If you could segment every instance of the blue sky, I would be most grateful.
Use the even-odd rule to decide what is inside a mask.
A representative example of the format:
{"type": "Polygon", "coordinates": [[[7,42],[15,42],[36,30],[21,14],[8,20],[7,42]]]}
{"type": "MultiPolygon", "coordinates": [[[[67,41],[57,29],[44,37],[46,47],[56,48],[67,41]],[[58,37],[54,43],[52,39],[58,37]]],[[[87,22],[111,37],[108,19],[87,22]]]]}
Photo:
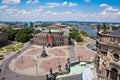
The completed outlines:
{"type": "Polygon", "coordinates": [[[120,22],[120,0],[0,0],[0,21],[87,21],[110,22],[120,22]]]}

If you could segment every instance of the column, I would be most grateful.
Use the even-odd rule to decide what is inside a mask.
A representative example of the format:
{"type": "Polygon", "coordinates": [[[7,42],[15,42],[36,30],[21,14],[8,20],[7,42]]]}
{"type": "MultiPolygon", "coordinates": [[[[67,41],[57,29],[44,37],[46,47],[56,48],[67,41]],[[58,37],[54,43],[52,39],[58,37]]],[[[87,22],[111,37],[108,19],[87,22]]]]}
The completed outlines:
{"type": "Polygon", "coordinates": [[[119,78],[119,74],[118,73],[117,80],[120,80],[119,78]]]}
{"type": "Polygon", "coordinates": [[[107,74],[110,74],[106,72],[108,72],[109,71],[105,70],[105,79],[107,79],[107,74]]]}
{"type": "Polygon", "coordinates": [[[111,75],[110,71],[109,70],[108,79],[109,80],[111,75]]]}

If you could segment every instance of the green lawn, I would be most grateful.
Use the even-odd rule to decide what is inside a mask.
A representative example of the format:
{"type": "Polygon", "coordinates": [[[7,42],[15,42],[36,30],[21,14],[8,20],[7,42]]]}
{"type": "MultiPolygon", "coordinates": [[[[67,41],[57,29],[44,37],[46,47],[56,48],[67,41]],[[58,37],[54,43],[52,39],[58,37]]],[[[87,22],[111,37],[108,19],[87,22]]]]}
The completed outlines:
{"type": "Polygon", "coordinates": [[[87,43],[89,41],[84,40],[83,42],[76,42],[78,43],[76,44],[81,46],[87,43]]]}
{"type": "Polygon", "coordinates": [[[2,48],[0,48],[0,52],[3,51],[5,50],[2,48]]]}
{"type": "Polygon", "coordinates": [[[0,48],[0,52],[14,52],[19,51],[20,48],[23,47],[23,43],[18,42],[14,42],[14,43],[9,45],[2,48],[0,48]]]}

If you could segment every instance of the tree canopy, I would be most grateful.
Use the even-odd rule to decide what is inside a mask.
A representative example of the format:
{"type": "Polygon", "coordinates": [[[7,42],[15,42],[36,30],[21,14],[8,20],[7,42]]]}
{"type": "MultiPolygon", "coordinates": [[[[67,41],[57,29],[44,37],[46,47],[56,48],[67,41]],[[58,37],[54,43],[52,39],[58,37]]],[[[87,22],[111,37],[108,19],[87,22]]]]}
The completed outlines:
{"type": "Polygon", "coordinates": [[[31,37],[32,39],[32,35],[31,34],[27,34],[23,33],[22,34],[18,34],[16,38],[17,41],[20,42],[26,42],[30,40],[31,37]]]}
{"type": "Polygon", "coordinates": [[[18,42],[25,42],[29,41],[32,37],[32,34],[35,34],[40,32],[40,30],[35,30],[31,28],[22,28],[24,29],[20,29],[17,34],[16,39],[18,42]]]}
{"type": "Polygon", "coordinates": [[[89,36],[87,32],[83,31],[80,31],[80,32],[83,36],[88,37],[89,36]]]}
{"type": "Polygon", "coordinates": [[[76,36],[75,39],[77,42],[83,42],[83,39],[80,35],[80,34],[76,36]]]}
{"type": "Polygon", "coordinates": [[[5,32],[7,32],[8,38],[8,40],[15,41],[13,40],[17,40],[19,42],[25,42],[29,41],[32,37],[32,34],[35,34],[40,33],[40,30],[36,30],[31,28],[26,28],[28,27],[20,29],[19,30],[15,30],[11,28],[6,29],[4,28],[0,29],[0,31],[5,32]]]}
{"type": "Polygon", "coordinates": [[[5,32],[7,32],[8,40],[13,40],[11,41],[15,40],[15,35],[16,37],[17,30],[15,30],[11,28],[7,29],[3,28],[1,29],[0,30],[0,31],[5,32]]]}
{"type": "Polygon", "coordinates": [[[80,33],[76,30],[73,31],[69,33],[71,34],[69,34],[72,39],[76,39],[74,38],[80,33]]]}
{"type": "Polygon", "coordinates": [[[78,42],[83,42],[83,39],[80,34],[78,30],[72,30],[74,31],[70,32],[70,34],[69,34],[71,38],[76,40],[78,42]]]}

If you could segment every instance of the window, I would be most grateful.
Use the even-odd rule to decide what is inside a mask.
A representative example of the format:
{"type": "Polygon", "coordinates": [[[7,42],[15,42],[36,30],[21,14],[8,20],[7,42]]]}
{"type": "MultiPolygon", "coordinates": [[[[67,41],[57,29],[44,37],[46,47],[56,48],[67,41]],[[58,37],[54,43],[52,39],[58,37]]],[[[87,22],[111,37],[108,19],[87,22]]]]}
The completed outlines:
{"type": "Polygon", "coordinates": [[[113,58],[115,61],[119,61],[120,59],[120,55],[116,53],[113,54],[113,58]]]}

